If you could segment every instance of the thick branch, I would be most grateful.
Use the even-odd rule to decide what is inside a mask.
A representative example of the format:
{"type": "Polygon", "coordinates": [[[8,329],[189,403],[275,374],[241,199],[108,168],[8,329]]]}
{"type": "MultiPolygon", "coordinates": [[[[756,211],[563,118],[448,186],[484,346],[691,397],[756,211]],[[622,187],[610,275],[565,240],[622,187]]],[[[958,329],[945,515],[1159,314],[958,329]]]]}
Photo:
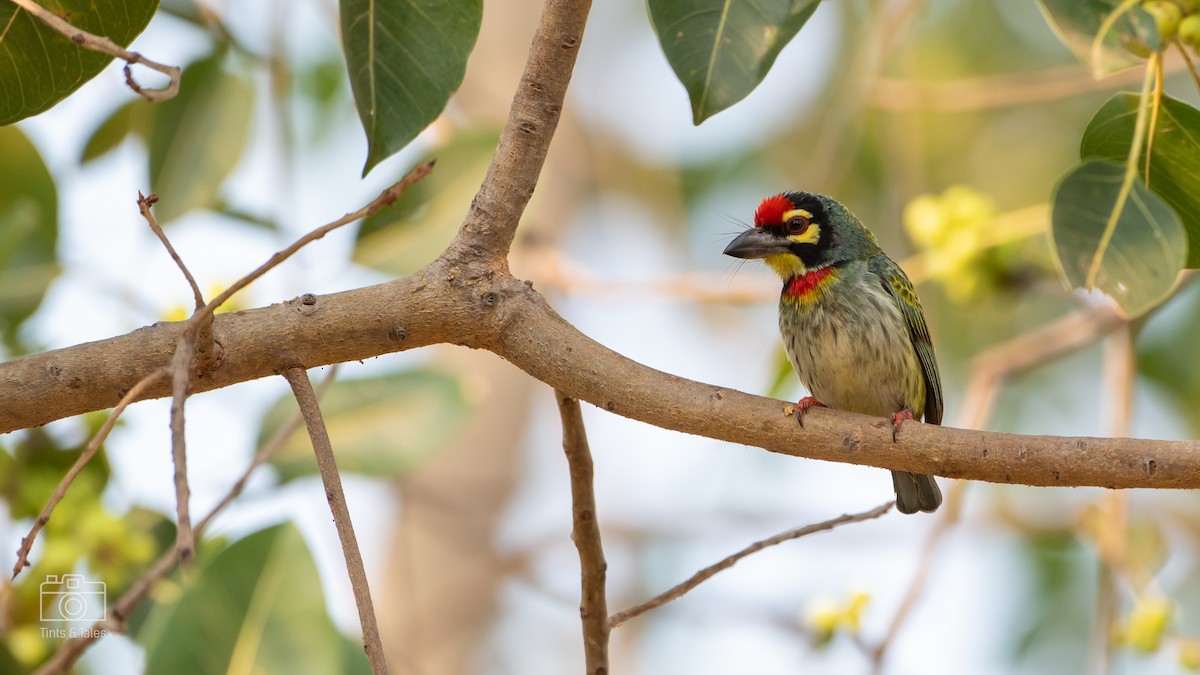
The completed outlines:
{"type": "MultiPolygon", "coordinates": [[[[1200,488],[1200,442],[1031,436],[905,423],[894,445],[887,420],[822,409],[809,412],[804,429],[783,414],[784,403],[670,375],[634,362],[590,340],[553,311],[528,285],[499,272],[477,272],[439,260],[418,274],[381,285],[325,296],[306,296],[276,306],[215,316],[213,330],[222,355],[217,367],[192,381],[191,391],[204,391],[274,374],[294,365],[309,367],[369,358],[394,351],[443,342],[490,349],[549,385],[612,412],[666,428],[798,456],[983,481],[1050,486],[1200,488]]],[[[28,357],[0,365],[0,431],[8,431],[115,405],[121,392],[170,359],[180,324],[146,327],[125,336],[28,357]]],[[[169,394],[162,384],[150,389],[146,399],[169,394]]]]}
{"type": "Polygon", "coordinates": [[[507,254],[521,216],[533,193],[559,119],[592,0],[547,0],[533,40],[521,83],[514,97],[509,116],[485,178],[472,203],[466,219],[450,250],[461,254],[468,250],[484,253],[500,268],[507,269],[507,254]]]}

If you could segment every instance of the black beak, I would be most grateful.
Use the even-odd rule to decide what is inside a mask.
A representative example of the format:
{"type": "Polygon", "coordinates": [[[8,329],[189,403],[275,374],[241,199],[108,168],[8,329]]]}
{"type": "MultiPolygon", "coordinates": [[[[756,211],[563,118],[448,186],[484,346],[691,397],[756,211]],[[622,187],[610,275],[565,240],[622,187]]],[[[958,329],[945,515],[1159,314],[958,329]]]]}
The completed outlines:
{"type": "Polygon", "coordinates": [[[745,231],[728,244],[723,253],[733,257],[747,259],[757,259],[780,253],[785,253],[789,251],[788,241],[757,227],[745,231]]]}

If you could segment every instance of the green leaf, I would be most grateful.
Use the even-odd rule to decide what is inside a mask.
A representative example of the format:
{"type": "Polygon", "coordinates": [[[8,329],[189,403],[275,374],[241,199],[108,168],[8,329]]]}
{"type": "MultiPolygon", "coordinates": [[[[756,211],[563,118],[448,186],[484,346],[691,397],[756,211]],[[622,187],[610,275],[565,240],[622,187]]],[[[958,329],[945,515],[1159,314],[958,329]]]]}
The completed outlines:
{"type": "Polygon", "coordinates": [[[17,127],[2,127],[0,131],[0,252],[0,331],[9,345],[15,347],[17,326],[36,310],[52,280],[58,275],[59,269],[56,260],[56,245],[58,225],[57,196],[54,180],[35,147],[17,127]]]}
{"type": "Polygon", "coordinates": [[[800,30],[819,5],[820,0],[758,0],[754,3],[735,0],[649,0],[648,5],[652,23],[668,61],[689,95],[696,125],[744,98],[764,79],[782,49],[800,30]]]}
{"type": "Polygon", "coordinates": [[[370,0],[340,0],[340,23],[352,91],[369,146],[363,174],[405,146],[438,116],[464,77],[467,60],[478,34],[482,17],[482,0],[393,0],[389,2],[370,0]]]}
{"type": "Polygon", "coordinates": [[[436,157],[437,169],[428,177],[407,189],[394,206],[365,219],[358,231],[353,257],[355,262],[395,276],[411,274],[439,255],[453,239],[463,218],[463,204],[469,203],[484,177],[498,138],[495,133],[457,135],[453,142],[425,160],[436,157]]]}
{"type": "Polygon", "coordinates": [[[192,64],[182,73],[180,94],[162,103],[155,109],[149,147],[151,186],[160,199],[155,211],[158,220],[164,223],[194,209],[215,208],[222,205],[218,197],[221,184],[237,164],[244,150],[253,113],[254,94],[246,81],[222,68],[223,56],[219,53],[192,64]]]}
{"type": "Polygon", "coordinates": [[[1091,68],[1094,79],[1099,79],[1109,74],[1144,63],[1145,57],[1134,53],[1139,50],[1146,54],[1160,49],[1159,34],[1153,17],[1139,6],[1135,5],[1122,14],[1103,38],[1098,56],[1094,50],[1095,39],[1107,17],[1122,4],[1122,0],[1039,0],[1039,4],[1050,25],[1063,43],[1067,45],[1080,61],[1091,68]]]}
{"type": "Polygon", "coordinates": [[[1083,288],[1097,252],[1102,256],[1096,286],[1114,299],[1127,316],[1136,317],[1157,305],[1171,293],[1187,255],[1187,237],[1178,216],[1164,200],[1147,189],[1140,178],[1135,177],[1130,193],[1118,215],[1110,240],[1106,246],[1103,237],[1107,224],[1116,207],[1126,167],[1110,161],[1092,159],[1072,169],[1059,181],[1052,198],[1051,232],[1052,244],[1060,270],[1070,287],[1083,288]]]}
{"type": "MultiPolygon", "coordinates": [[[[335,629],[327,613],[320,578],[310,553],[297,529],[292,524],[282,524],[247,536],[222,551],[195,574],[189,575],[178,601],[154,606],[138,639],[146,649],[146,672],[155,673],[330,673],[363,672],[360,667],[346,669],[345,638],[335,629]]],[[[159,597],[179,588],[178,580],[159,590],[159,597]]]]}
{"type": "MultiPolygon", "coordinates": [[[[1181,101],[1163,95],[1150,148],[1149,187],[1175,210],[1188,234],[1189,248],[1186,266],[1190,268],[1200,267],[1200,111],[1181,101]]],[[[1117,93],[1093,117],[1084,134],[1080,151],[1082,159],[1097,157],[1123,162],[1128,155],[1133,136],[1136,115],[1140,98],[1135,93],[1117,93]]],[[[1139,162],[1138,170],[1144,170],[1144,164],[1139,162]]]]}
{"type": "Polygon", "coordinates": [[[150,102],[140,99],[134,99],[117,108],[93,133],[86,143],[80,159],[80,164],[86,164],[104,155],[118,147],[130,134],[136,134],[144,138],[148,137],[152,128],[154,108],[150,102]]]}
{"type": "Polygon", "coordinates": [[[1137,370],[1139,375],[1158,387],[1164,398],[1177,412],[1177,420],[1186,425],[1193,437],[1200,437],[1200,359],[1182,358],[1180,355],[1191,354],[1200,331],[1200,286],[1192,282],[1179,290],[1149,321],[1137,340],[1137,370]]]}
{"type": "MultiPolygon", "coordinates": [[[[382,377],[334,382],[321,400],[321,406],[341,471],[389,478],[408,471],[439,451],[452,439],[466,418],[468,406],[460,381],[453,376],[432,370],[414,370],[382,377]]],[[[311,442],[302,425],[271,460],[284,482],[317,473],[311,442]]],[[[275,404],[264,418],[259,437],[260,445],[270,438],[297,409],[294,399],[289,394],[275,404]]]]}
{"type": "MultiPolygon", "coordinates": [[[[103,70],[112,57],[82,48],[11,2],[0,2],[0,125],[5,125],[49,109],[103,70]]],[[[121,46],[128,46],[144,29],[157,8],[158,0],[42,0],[41,5],[73,25],[88,32],[109,38],[121,46]]]]}

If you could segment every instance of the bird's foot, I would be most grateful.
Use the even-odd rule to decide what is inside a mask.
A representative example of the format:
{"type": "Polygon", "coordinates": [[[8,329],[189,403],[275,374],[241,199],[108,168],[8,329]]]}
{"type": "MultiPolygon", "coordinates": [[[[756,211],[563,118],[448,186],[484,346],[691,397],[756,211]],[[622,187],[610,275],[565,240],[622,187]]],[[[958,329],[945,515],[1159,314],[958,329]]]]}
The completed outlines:
{"type": "Polygon", "coordinates": [[[893,443],[897,442],[897,434],[903,421],[908,420],[913,420],[914,418],[912,411],[906,408],[891,415],[891,419],[893,427],[893,443]]]}
{"type": "Polygon", "coordinates": [[[795,411],[800,425],[802,428],[804,425],[804,417],[809,409],[813,407],[828,407],[810,395],[798,400],[795,411]]]}

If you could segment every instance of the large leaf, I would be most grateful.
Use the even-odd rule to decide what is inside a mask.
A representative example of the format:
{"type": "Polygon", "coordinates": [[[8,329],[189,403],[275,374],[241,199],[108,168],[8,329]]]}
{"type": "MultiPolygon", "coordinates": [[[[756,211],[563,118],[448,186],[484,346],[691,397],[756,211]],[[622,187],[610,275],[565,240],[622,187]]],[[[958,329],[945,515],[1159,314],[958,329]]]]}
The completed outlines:
{"type": "Polygon", "coordinates": [[[369,146],[363,174],[405,146],[438,116],[464,77],[467,60],[478,34],[482,17],[482,0],[340,0],[340,23],[352,90],[369,146]]]}
{"type": "Polygon", "coordinates": [[[648,5],[653,25],[668,61],[690,96],[695,125],[740,101],[764,79],[782,49],[799,31],[816,9],[821,0],[649,0],[648,5]]]}
{"type": "Polygon", "coordinates": [[[1060,269],[1069,285],[1083,288],[1098,251],[1102,259],[1094,285],[1113,298],[1128,317],[1138,316],[1164,300],[1173,288],[1187,255],[1187,237],[1179,218],[1164,200],[1148,190],[1140,178],[1135,177],[1132,187],[1116,219],[1115,227],[1108,242],[1104,242],[1104,233],[1111,215],[1115,212],[1126,167],[1110,161],[1092,159],[1074,168],[1061,179],[1052,198],[1052,244],[1060,269]]]}
{"type": "Polygon", "coordinates": [[[149,151],[151,186],[161,199],[154,210],[159,222],[166,222],[194,209],[220,207],[218,196],[222,182],[236,165],[244,149],[253,112],[253,92],[243,79],[222,68],[223,56],[219,53],[190,65],[183,73],[179,95],[160,104],[154,111],[149,151]]]}
{"type": "Polygon", "coordinates": [[[138,637],[146,649],[146,672],[151,673],[358,673],[371,672],[360,649],[357,659],[346,658],[345,638],[337,631],[327,613],[320,578],[310,553],[295,526],[283,524],[249,535],[221,552],[189,578],[176,602],[155,605],[138,637]]]}
{"type": "Polygon", "coordinates": [[[469,204],[484,177],[498,138],[496,133],[458,134],[450,144],[436,152],[437,168],[432,175],[408,188],[392,208],[382,210],[364,220],[358,231],[353,257],[356,262],[394,276],[410,275],[439,255],[453,239],[464,216],[464,205],[469,204]]]}
{"type": "MultiPolygon", "coordinates": [[[[1181,101],[1163,95],[1150,148],[1150,169],[1148,183],[1151,190],[1165,200],[1180,218],[1188,234],[1189,252],[1186,265],[1191,268],[1200,267],[1200,111],[1181,101]]],[[[1124,162],[1131,146],[1140,96],[1129,93],[1117,93],[1093,117],[1084,134],[1080,149],[1081,158],[1098,157],[1124,162]]],[[[1138,168],[1144,171],[1144,164],[1139,162],[1138,168]]]]}
{"type": "MultiPolygon", "coordinates": [[[[462,425],[468,408],[459,379],[447,374],[430,370],[415,370],[382,377],[335,382],[320,401],[340,471],[387,477],[392,477],[412,468],[444,447],[462,425]]],[[[270,461],[284,481],[315,474],[317,470],[311,443],[302,425],[270,461]]],[[[270,437],[298,408],[289,394],[274,405],[264,418],[260,434],[260,444],[270,437]]]]}
{"type": "MultiPolygon", "coordinates": [[[[96,75],[111,61],[111,57],[81,48],[10,1],[0,2],[0,125],[5,125],[49,109],[96,75]]],[[[157,8],[158,0],[42,0],[40,4],[78,28],[106,37],[126,47],[145,28],[157,8]]]]}
{"type": "Polygon", "coordinates": [[[1039,4],[1049,23],[1059,37],[1072,51],[1080,61],[1091,68],[1093,77],[1098,78],[1143,63],[1145,58],[1130,51],[1157,51],[1160,46],[1159,35],[1154,20],[1148,12],[1135,5],[1123,13],[1104,36],[1098,54],[1094,50],[1095,39],[1107,17],[1122,4],[1122,0],[1039,0],[1039,4]]]}
{"type": "Polygon", "coordinates": [[[54,181],[37,150],[21,131],[14,127],[0,128],[0,332],[10,346],[14,346],[16,329],[39,305],[50,283],[59,274],[56,260],[57,218],[57,195],[54,181]]]}

